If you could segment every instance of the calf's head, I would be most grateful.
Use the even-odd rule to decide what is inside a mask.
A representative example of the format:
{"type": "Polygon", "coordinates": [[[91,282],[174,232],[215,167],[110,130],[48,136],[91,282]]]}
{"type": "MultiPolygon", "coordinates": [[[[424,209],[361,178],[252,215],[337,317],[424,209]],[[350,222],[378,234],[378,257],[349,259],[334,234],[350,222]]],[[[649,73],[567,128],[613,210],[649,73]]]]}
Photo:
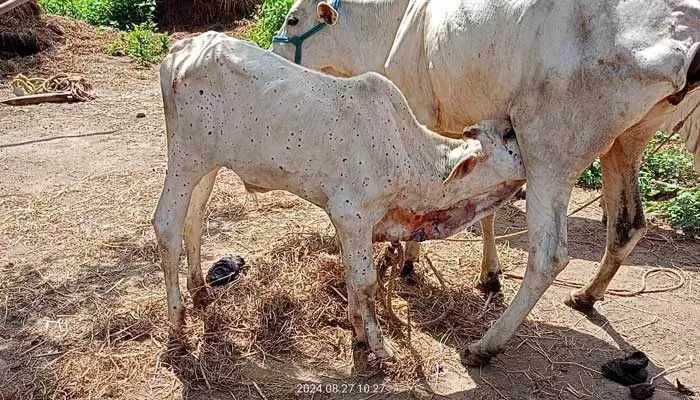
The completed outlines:
{"type": "Polygon", "coordinates": [[[465,143],[461,148],[455,150],[450,156],[457,158],[448,177],[444,180],[443,184],[447,185],[459,183],[477,189],[487,190],[492,187],[506,183],[510,184],[525,181],[526,175],[515,133],[510,123],[505,120],[487,120],[472,126],[466,127],[463,132],[465,143]]]}

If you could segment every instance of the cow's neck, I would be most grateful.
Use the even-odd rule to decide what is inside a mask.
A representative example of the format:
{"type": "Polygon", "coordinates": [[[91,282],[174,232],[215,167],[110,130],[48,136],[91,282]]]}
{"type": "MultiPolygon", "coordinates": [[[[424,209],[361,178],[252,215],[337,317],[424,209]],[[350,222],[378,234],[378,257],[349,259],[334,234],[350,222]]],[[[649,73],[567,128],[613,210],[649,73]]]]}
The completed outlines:
{"type": "Polygon", "coordinates": [[[342,13],[348,24],[355,28],[349,31],[350,36],[346,36],[339,39],[351,44],[350,49],[358,48],[357,43],[363,43],[360,55],[355,52],[344,52],[348,60],[333,67],[329,66],[320,68],[325,72],[340,76],[352,76],[371,71],[385,75],[384,64],[393,45],[395,37],[404,14],[410,0],[342,0],[342,13]],[[353,69],[343,70],[342,64],[353,67],[353,69]],[[335,68],[340,67],[341,71],[335,68]]]}

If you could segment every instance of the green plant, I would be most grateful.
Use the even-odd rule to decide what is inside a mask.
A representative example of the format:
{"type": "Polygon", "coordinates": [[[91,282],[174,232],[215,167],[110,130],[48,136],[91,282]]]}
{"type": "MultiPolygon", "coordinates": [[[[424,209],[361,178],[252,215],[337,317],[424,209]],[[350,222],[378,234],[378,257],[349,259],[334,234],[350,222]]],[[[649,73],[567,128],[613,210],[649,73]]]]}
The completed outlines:
{"type": "Polygon", "coordinates": [[[93,25],[100,26],[112,26],[121,29],[127,29],[134,24],[139,24],[154,20],[156,0],[39,0],[40,3],[47,12],[55,14],[64,15],[83,20],[93,25]]]}
{"type": "Polygon", "coordinates": [[[295,0],[265,0],[259,7],[255,25],[251,32],[251,39],[263,48],[269,48],[271,44],[271,39],[281,27],[290,8],[295,0]]]}
{"type": "MultiPolygon", "coordinates": [[[[677,134],[667,140],[664,132],[657,132],[644,151],[643,160],[640,170],[640,186],[642,195],[646,198],[655,196],[674,186],[682,186],[688,182],[692,183],[699,175],[692,170],[693,156],[680,148],[680,139],[677,134]],[[665,142],[664,148],[654,152],[662,142],[665,142]],[[663,182],[669,185],[660,185],[654,182],[663,182]]],[[[578,183],[583,186],[590,187],[599,187],[602,183],[602,172],[599,158],[579,176],[578,183]]]]}
{"type": "MultiPolygon", "coordinates": [[[[657,132],[644,151],[643,160],[639,173],[639,186],[644,205],[648,210],[655,211],[668,218],[674,226],[685,229],[700,229],[700,188],[695,187],[700,180],[700,174],[693,171],[692,166],[693,157],[683,149],[681,139],[677,134],[669,138],[664,132],[657,132]]],[[[590,187],[599,187],[602,183],[602,174],[600,160],[596,159],[592,165],[579,176],[578,183],[583,186],[590,187]]]]}
{"type": "Polygon", "coordinates": [[[148,22],[134,25],[130,31],[123,32],[121,38],[110,43],[105,51],[111,55],[120,55],[125,54],[142,63],[156,62],[161,60],[168,52],[169,46],[167,33],[160,33],[156,32],[156,25],[152,22],[148,22]]]}
{"type": "Polygon", "coordinates": [[[590,167],[588,168],[579,176],[578,181],[579,184],[586,187],[598,187],[602,185],[602,170],[599,158],[596,158],[590,167]]]}
{"type": "Polygon", "coordinates": [[[695,188],[680,191],[677,196],[660,204],[659,208],[663,214],[667,216],[672,224],[676,227],[686,229],[700,229],[700,186],[695,188]]]}
{"type": "Polygon", "coordinates": [[[153,21],[155,16],[156,0],[96,0],[96,2],[105,3],[107,11],[106,14],[109,20],[107,24],[122,29],[127,29],[131,26],[153,21]]]}

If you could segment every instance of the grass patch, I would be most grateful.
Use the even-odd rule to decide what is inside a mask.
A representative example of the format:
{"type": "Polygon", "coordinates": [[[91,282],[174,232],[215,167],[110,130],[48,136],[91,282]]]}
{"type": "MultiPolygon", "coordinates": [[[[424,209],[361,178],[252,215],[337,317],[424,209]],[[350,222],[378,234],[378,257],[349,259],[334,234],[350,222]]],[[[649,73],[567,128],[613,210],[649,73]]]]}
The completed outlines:
{"type": "Polygon", "coordinates": [[[40,5],[49,13],[68,16],[85,21],[92,25],[99,26],[109,26],[121,29],[128,29],[135,24],[140,24],[154,20],[156,0],[39,0],[40,5]]]}
{"type": "MultiPolygon", "coordinates": [[[[673,135],[660,150],[654,153],[655,149],[666,140],[667,134],[662,132],[657,132],[644,151],[643,162],[639,175],[640,192],[646,209],[650,211],[655,211],[666,217],[674,227],[692,230],[700,229],[700,188],[695,187],[700,180],[700,175],[692,169],[693,156],[685,151],[682,146],[682,142],[678,134],[673,135]]],[[[578,185],[586,187],[602,187],[602,172],[600,160],[596,159],[578,178],[578,185]]]]}
{"type": "Polygon", "coordinates": [[[290,8],[295,0],[265,0],[259,7],[255,25],[251,32],[251,39],[261,47],[266,49],[269,48],[272,42],[272,38],[280,29],[290,8]]]}
{"type": "Polygon", "coordinates": [[[155,25],[152,21],[137,25],[133,25],[132,29],[122,33],[120,38],[110,43],[106,50],[107,54],[115,56],[126,55],[143,64],[159,62],[168,52],[169,46],[167,33],[159,33],[155,31],[155,25]]]}

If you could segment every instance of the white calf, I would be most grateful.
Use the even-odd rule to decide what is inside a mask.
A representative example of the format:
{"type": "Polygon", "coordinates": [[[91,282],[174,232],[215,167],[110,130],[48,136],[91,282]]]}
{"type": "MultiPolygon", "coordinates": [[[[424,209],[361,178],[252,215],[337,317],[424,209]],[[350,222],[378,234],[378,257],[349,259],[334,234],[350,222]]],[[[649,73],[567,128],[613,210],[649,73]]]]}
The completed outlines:
{"type": "Polygon", "coordinates": [[[444,138],[418,124],[401,92],[387,79],[373,72],[349,79],[335,78],[299,66],[251,44],[218,33],[210,32],[176,43],[172,52],[163,62],[160,70],[167,129],[168,169],[153,220],[165,274],[170,320],[175,333],[179,332],[185,316],[178,283],[177,267],[184,233],[188,264],[188,286],[196,306],[206,305],[206,297],[199,259],[202,215],[219,167],[226,167],[236,172],[250,191],[287,190],[325,209],[336,229],[346,270],[349,316],[358,341],[367,343],[378,357],[388,357],[374,311],[377,279],[371,251],[372,241],[423,240],[448,237],[487,214],[507,200],[522,185],[525,175],[514,133],[506,121],[490,121],[464,130],[464,140],[444,138]]]}

